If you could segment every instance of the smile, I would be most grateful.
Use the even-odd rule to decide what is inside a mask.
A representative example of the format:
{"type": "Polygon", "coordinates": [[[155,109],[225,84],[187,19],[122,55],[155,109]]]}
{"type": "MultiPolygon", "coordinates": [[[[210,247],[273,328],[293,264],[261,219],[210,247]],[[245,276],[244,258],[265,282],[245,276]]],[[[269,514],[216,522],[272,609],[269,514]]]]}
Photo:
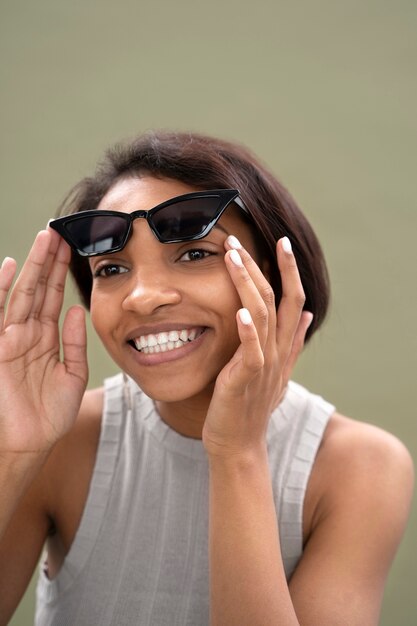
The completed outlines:
{"type": "Polygon", "coordinates": [[[170,351],[184,347],[184,345],[193,341],[203,333],[205,329],[201,327],[196,328],[172,330],[155,334],[142,335],[129,341],[130,344],[139,352],[146,354],[151,354],[170,351]]]}

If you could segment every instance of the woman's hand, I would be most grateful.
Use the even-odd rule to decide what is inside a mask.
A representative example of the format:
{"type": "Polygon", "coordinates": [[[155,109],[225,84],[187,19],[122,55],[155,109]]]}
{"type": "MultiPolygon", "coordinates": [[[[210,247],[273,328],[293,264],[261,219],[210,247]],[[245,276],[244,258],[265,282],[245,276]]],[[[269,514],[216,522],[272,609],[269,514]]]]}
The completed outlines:
{"type": "Polygon", "coordinates": [[[266,444],[265,438],[270,414],[281,400],[297,358],[303,347],[306,332],[313,318],[311,313],[303,310],[305,297],[296,262],[288,238],[283,238],[277,242],[277,255],[282,284],[282,299],[276,312],[273,290],[269,283],[247,251],[242,248],[232,249],[233,238],[227,238],[226,243],[227,252],[225,258],[226,264],[243,306],[236,315],[241,344],[231,360],[219,373],[203,430],[203,442],[209,455],[224,457],[264,449],[266,444]]]}
{"type": "Polygon", "coordinates": [[[65,281],[70,257],[70,249],[57,233],[49,229],[39,232],[15,285],[11,288],[16,269],[15,261],[9,258],[5,259],[0,270],[0,455],[47,452],[70,429],[76,418],[87,382],[88,372],[86,357],[86,335],[84,310],[78,306],[71,307],[66,315],[62,332],[63,360],[60,360],[60,342],[58,322],[63,302],[65,281]],[[9,295],[9,301],[6,309],[6,300],[9,295]]]}

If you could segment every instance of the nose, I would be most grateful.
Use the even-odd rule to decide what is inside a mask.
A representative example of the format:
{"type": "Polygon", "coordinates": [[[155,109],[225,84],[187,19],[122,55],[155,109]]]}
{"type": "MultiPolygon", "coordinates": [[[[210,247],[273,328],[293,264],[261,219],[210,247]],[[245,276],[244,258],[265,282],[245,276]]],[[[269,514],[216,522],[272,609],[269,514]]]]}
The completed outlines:
{"type": "Polygon", "coordinates": [[[139,224],[142,220],[138,220],[128,245],[132,250],[132,257],[136,261],[132,264],[127,292],[122,301],[122,308],[126,311],[132,311],[145,317],[151,315],[162,308],[172,306],[180,303],[182,298],[180,288],[176,281],[168,261],[169,256],[164,248],[167,244],[162,244],[157,241],[146,223],[139,224]],[[135,252],[141,250],[140,254],[135,252]]]}
{"type": "Polygon", "coordinates": [[[132,278],[132,285],[122,303],[122,308],[127,311],[133,311],[143,316],[150,316],[158,310],[167,307],[181,303],[181,295],[179,290],[169,285],[164,281],[162,276],[158,274],[156,268],[151,268],[148,266],[139,269],[132,278]]]}

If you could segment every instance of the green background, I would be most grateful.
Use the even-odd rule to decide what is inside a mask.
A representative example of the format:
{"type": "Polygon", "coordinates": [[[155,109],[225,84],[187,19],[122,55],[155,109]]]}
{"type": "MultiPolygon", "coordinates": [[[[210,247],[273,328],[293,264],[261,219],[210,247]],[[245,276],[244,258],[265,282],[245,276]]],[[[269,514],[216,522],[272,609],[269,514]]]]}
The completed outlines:
{"type": "MultiPolygon", "coordinates": [[[[417,363],[416,319],[417,151],[417,4],[415,0],[269,1],[226,0],[161,2],[54,0],[1,0],[0,30],[1,114],[0,253],[23,261],[36,231],[44,226],[71,185],[91,171],[107,145],[150,128],[192,129],[240,141],[250,146],[288,186],[313,223],[327,256],[333,287],[332,309],[328,322],[304,355],[294,377],[338,406],[340,412],[381,426],[403,439],[416,459],[417,441],[415,398],[417,363]]],[[[381,621],[382,626],[409,626],[417,621],[415,596],[416,508],[388,580],[381,621]]],[[[91,333],[89,345],[92,387],[116,370],[91,333]]],[[[10,624],[24,626],[32,623],[33,591],[29,590],[10,624]]],[[[68,302],[76,298],[69,288],[68,302]]]]}

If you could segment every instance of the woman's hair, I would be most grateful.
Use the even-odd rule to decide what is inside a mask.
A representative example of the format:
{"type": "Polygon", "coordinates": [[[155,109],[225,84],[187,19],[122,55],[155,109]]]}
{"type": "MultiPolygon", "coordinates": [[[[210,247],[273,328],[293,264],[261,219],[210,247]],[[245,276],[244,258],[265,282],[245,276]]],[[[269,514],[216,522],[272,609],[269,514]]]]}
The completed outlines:
{"type": "MultiPolygon", "coordinates": [[[[304,309],[312,312],[314,316],[307,338],[322,324],[327,311],[329,300],[329,281],[324,257],[318,240],[309,223],[287,190],[257,159],[247,148],[238,144],[194,133],[157,131],[151,131],[125,144],[119,144],[107,151],[94,176],[83,179],[71,190],[59,209],[59,216],[97,208],[99,203],[113,185],[121,178],[148,176],[173,179],[203,190],[223,188],[236,188],[252,217],[256,246],[270,268],[269,279],[278,304],[281,297],[281,282],[276,260],[276,243],[279,238],[288,235],[293,247],[306,297],[304,309]]],[[[88,261],[73,252],[70,268],[83,302],[89,309],[92,285],[92,277],[88,261]]]]}

